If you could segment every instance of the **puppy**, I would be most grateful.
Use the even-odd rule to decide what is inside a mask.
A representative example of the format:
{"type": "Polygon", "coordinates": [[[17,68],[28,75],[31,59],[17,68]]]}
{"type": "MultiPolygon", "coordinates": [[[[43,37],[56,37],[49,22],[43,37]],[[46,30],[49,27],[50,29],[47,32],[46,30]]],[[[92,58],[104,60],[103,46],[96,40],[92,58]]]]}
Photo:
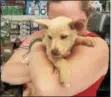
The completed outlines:
{"type": "MultiPolygon", "coordinates": [[[[45,19],[39,19],[34,21],[40,24],[44,25],[45,29],[45,35],[42,41],[41,42],[46,48],[46,52],[50,61],[53,63],[54,67],[55,67],[59,70],[60,78],[60,83],[65,87],[70,87],[71,83],[71,68],[69,66],[68,61],[64,58],[67,56],[70,54],[71,54],[71,50],[74,45],[76,45],[80,44],[93,47],[95,44],[94,40],[92,38],[88,37],[79,36],[78,32],[81,28],[83,25],[82,23],[78,21],[74,22],[69,18],[61,16],[56,18],[55,18],[51,20],[45,19]]],[[[33,92],[30,92],[30,96],[33,96],[34,94],[34,87],[32,90],[28,88],[32,87],[32,85],[31,83],[26,85],[28,86],[26,91],[24,91],[24,95],[27,96],[29,96],[29,91],[31,91],[33,92]]],[[[31,49],[30,52],[28,53],[31,53],[31,49]]],[[[28,64],[30,65],[33,63],[28,64]]]]}

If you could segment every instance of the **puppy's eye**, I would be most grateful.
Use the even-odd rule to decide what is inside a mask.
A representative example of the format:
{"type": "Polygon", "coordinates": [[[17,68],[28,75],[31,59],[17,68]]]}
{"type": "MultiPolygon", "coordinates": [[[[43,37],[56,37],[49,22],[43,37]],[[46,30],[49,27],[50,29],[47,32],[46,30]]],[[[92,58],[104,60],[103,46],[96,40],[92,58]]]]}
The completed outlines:
{"type": "Polygon", "coordinates": [[[51,41],[52,39],[52,38],[49,34],[48,37],[51,41]]]}
{"type": "Polygon", "coordinates": [[[60,37],[62,40],[67,38],[68,36],[67,35],[63,35],[60,37]]]}

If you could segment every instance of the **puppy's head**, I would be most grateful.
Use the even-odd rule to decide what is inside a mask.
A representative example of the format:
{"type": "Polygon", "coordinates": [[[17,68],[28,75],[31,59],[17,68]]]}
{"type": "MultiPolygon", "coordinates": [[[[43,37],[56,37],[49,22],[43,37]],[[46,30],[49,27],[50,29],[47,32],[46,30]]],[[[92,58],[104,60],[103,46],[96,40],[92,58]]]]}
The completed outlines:
{"type": "Polygon", "coordinates": [[[77,30],[79,26],[78,25],[76,22],[71,22],[73,21],[69,18],[65,17],[57,17],[57,18],[50,20],[48,20],[44,19],[46,20],[41,19],[35,21],[38,23],[44,25],[46,29],[45,32],[46,30],[45,36],[43,40],[43,42],[46,46],[48,54],[49,53],[55,57],[62,57],[68,54],[70,51],[75,42],[75,40],[77,36],[77,32],[78,32],[77,30]]]}

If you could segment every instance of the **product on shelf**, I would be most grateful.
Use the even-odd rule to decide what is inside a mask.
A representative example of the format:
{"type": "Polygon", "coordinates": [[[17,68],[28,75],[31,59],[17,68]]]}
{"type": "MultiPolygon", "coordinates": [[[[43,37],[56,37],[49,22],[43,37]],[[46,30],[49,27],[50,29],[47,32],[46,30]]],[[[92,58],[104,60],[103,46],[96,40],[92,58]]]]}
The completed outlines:
{"type": "Polygon", "coordinates": [[[24,10],[25,4],[23,3],[16,3],[15,1],[11,1],[3,2],[2,0],[1,4],[2,2],[1,10],[2,8],[1,12],[2,10],[2,15],[23,15],[24,14],[24,10]]]}
{"type": "Polygon", "coordinates": [[[43,0],[45,1],[33,0],[27,0],[26,3],[26,15],[34,15],[40,18],[47,18],[47,1],[43,0]]]}
{"type": "Polygon", "coordinates": [[[16,38],[18,38],[19,37],[21,41],[23,40],[29,35],[34,32],[37,32],[39,29],[39,27],[37,23],[34,23],[29,20],[31,19],[35,19],[35,17],[27,16],[23,17],[25,16],[2,16],[1,21],[1,26],[2,24],[1,29],[2,27],[1,31],[1,35],[4,39],[6,37],[12,42],[14,42],[16,38]],[[26,19],[23,21],[19,19],[21,19],[26,19]]]}

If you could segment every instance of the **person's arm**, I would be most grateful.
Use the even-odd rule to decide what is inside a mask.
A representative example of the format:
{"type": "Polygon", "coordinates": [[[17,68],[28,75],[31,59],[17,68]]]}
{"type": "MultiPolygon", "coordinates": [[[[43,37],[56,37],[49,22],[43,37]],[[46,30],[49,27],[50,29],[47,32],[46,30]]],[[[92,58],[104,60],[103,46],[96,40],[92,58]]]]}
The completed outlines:
{"type": "Polygon", "coordinates": [[[94,38],[96,42],[96,46],[92,48],[93,47],[79,46],[75,47],[73,50],[72,56],[69,59],[68,57],[69,63],[70,67],[71,65],[72,71],[72,76],[71,81],[72,79],[71,87],[69,88],[63,88],[59,82],[59,77],[57,74],[53,73],[52,72],[53,69],[49,62],[49,61],[46,60],[46,57],[43,51],[36,52],[36,57],[34,61],[40,64],[33,64],[31,68],[33,68],[31,71],[32,75],[33,73],[32,80],[34,84],[36,89],[39,90],[40,94],[40,96],[70,96],[75,95],[83,91],[93,84],[95,82],[102,76],[106,74],[108,67],[108,54],[109,52],[108,47],[105,41],[99,38],[94,38]]]}
{"type": "MultiPolygon", "coordinates": [[[[29,50],[27,49],[19,49],[17,50],[16,50],[9,60],[8,60],[4,66],[3,66],[1,74],[1,80],[4,82],[6,82],[10,84],[14,84],[16,85],[25,83],[29,81],[30,81],[29,73],[28,66],[26,64],[22,64],[21,60],[22,62],[22,56],[29,50]]],[[[43,37],[43,33],[42,33],[36,32],[38,33],[35,33],[27,37],[26,40],[30,41],[34,39],[34,38],[43,37]]],[[[25,47],[25,44],[24,45],[25,47]]]]}

